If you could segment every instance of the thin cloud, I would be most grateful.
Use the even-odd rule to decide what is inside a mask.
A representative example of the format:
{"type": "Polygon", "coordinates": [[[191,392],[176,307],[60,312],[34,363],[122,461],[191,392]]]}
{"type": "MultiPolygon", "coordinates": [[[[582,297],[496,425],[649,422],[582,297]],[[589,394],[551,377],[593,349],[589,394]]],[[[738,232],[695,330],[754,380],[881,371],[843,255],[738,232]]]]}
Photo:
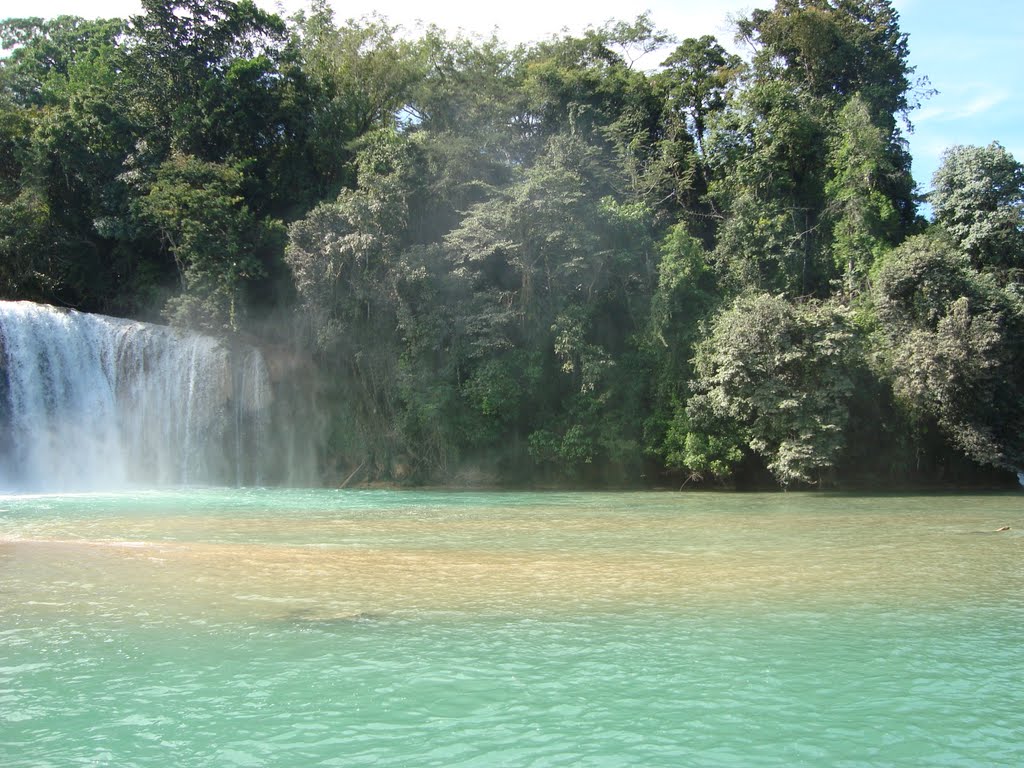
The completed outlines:
{"type": "Polygon", "coordinates": [[[914,115],[914,121],[918,124],[929,122],[946,122],[971,118],[984,114],[1007,102],[1013,96],[1009,90],[1001,88],[994,88],[988,85],[971,84],[958,87],[954,93],[941,94],[914,115]]]}

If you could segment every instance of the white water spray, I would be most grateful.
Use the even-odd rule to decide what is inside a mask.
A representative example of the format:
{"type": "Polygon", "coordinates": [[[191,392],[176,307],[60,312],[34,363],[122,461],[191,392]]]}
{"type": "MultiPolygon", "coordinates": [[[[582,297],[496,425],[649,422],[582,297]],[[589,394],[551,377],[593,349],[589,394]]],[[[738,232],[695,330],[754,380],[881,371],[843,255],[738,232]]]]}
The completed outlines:
{"type": "Polygon", "coordinates": [[[160,326],[20,302],[0,302],[0,489],[44,491],[108,489],[131,485],[262,484],[274,453],[270,434],[272,393],[263,356],[254,348],[231,349],[213,338],[160,326]]]}

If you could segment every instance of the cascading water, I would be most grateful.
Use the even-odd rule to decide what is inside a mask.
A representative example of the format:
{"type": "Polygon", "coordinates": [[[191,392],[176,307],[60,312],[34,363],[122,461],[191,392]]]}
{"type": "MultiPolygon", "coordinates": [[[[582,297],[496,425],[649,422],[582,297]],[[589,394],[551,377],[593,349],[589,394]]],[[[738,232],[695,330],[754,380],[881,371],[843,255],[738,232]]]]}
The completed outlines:
{"type": "Polygon", "coordinates": [[[300,430],[271,438],[273,396],[263,355],[252,347],[228,346],[213,338],[161,326],[21,302],[0,302],[0,489],[46,491],[108,489],[130,485],[257,484],[295,481],[280,465],[279,455],[312,455],[312,451],[289,444],[300,430]]]}

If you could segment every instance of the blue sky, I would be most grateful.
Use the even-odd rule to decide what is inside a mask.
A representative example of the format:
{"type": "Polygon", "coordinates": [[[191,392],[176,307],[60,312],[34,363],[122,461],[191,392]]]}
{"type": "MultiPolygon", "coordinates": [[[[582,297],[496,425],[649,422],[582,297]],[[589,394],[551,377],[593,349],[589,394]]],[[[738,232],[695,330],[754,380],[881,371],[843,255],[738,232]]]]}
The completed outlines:
{"type": "Polygon", "coordinates": [[[916,76],[927,76],[938,93],[927,100],[911,117],[915,129],[910,138],[915,176],[919,183],[926,184],[939,164],[943,150],[955,144],[983,145],[998,141],[1011,151],[1017,160],[1024,162],[1024,5],[1018,0],[974,0],[970,2],[947,0],[904,0],[897,4],[901,17],[901,28],[908,33],[912,64],[917,68],[916,76]]]}
{"type": "MultiPolygon", "coordinates": [[[[909,137],[916,180],[926,190],[946,148],[958,144],[984,145],[997,140],[1024,163],[1024,1],[1014,0],[895,0],[903,31],[908,33],[912,61],[918,77],[925,76],[937,92],[910,116],[915,129],[909,137]]],[[[769,7],[772,0],[562,0],[518,0],[514,3],[458,2],[411,0],[333,0],[339,15],[358,17],[376,10],[392,21],[412,29],[420,21],[482,34],[497,29],[500,38],[512,42],[523,42],[547,37],[566,27],[573,31],[613,18],[630,19],[649,9],[656,24],[681,38],[714,33],[724,44],[732,38],[729,17],[758,6],[769,7]]],[[[29,5],[20,0],[0,0],[0,18],[27,15],[54,16],[65,12],[88,17],[128,16],[140,10],[139,0],[33,0],[29,5]]],[[[289,13],[309,5],[305,0],[256,0],[264,8],[289,13]]]]}

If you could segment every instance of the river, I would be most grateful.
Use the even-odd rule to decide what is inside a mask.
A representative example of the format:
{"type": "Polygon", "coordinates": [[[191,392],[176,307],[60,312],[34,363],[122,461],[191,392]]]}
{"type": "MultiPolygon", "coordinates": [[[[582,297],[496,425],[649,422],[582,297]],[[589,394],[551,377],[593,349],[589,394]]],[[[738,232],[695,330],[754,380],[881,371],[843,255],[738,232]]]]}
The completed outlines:
{"type": "Polygon", "coordinates": [[[1024,543],[1021,494],[856,496],[803,493],[514,493],[197,489],[0,497],[0,764],[7,766],[600,766],[1011,766],[1024,762],[1024,543]]]}

